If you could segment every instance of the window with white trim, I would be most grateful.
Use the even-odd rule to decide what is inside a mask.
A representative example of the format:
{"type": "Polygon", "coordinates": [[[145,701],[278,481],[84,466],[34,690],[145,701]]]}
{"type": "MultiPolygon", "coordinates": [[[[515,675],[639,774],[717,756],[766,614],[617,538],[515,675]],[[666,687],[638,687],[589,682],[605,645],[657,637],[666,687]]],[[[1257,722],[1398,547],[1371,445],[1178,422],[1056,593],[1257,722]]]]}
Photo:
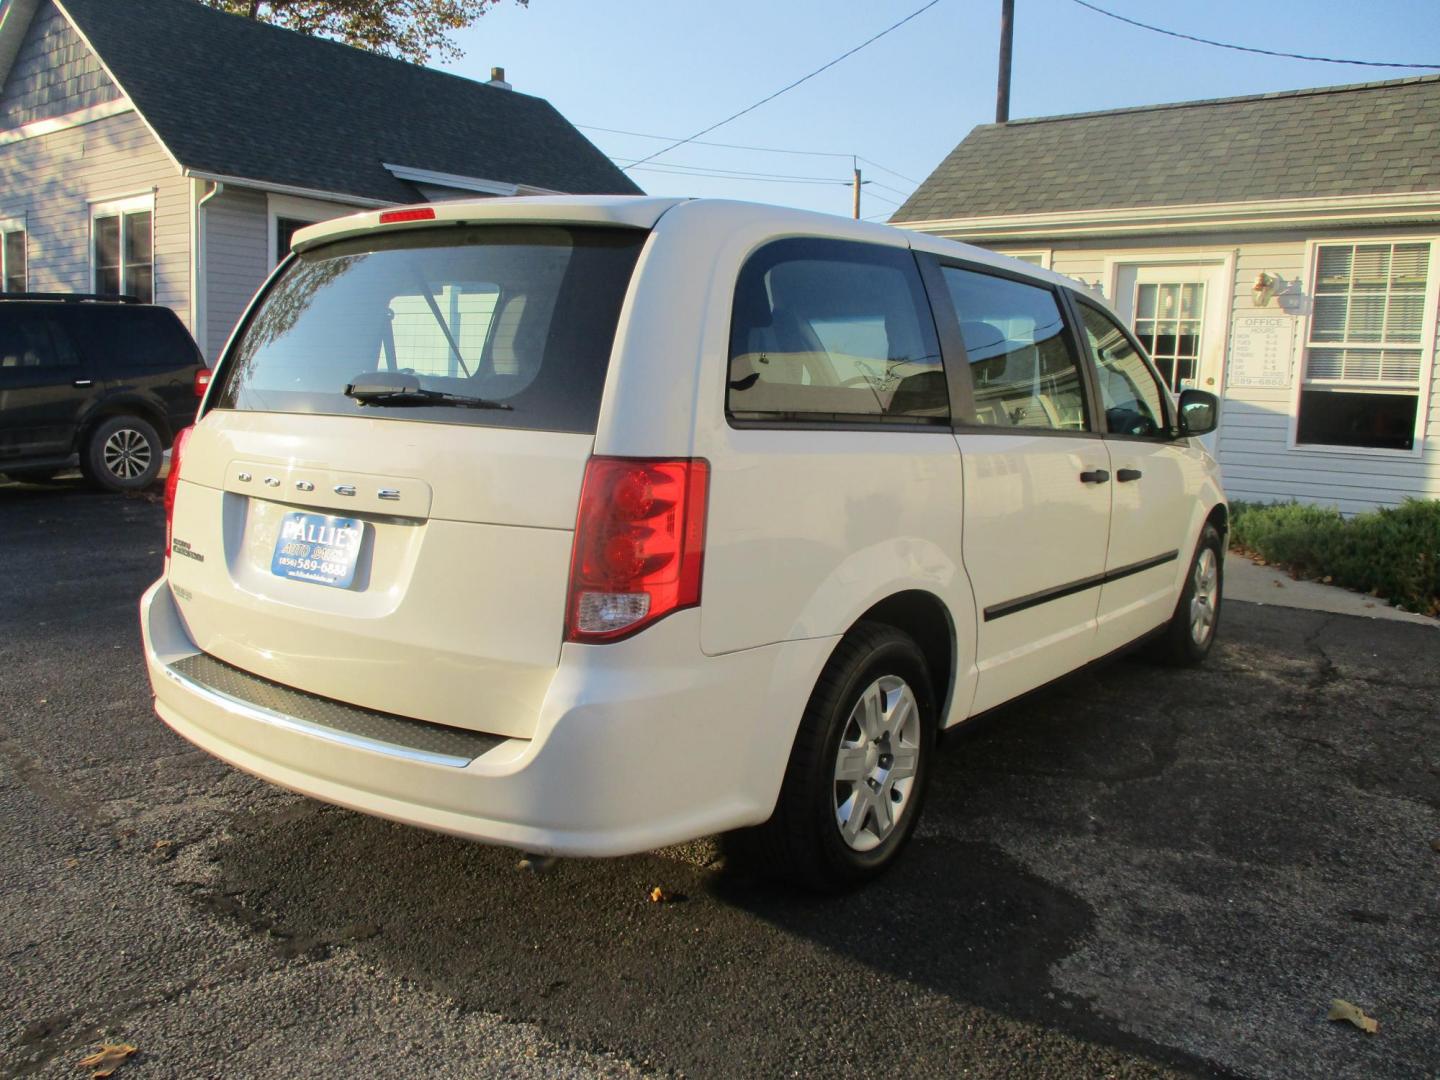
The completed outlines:
{"type": "Polygon", "coordinates": [[[142,199],[92,206],[92,272],[94,291],[101,294],[134,296],[143,303],[152,303],[154,298],[153,237],[153,199],[146,197],[142,199]]]}
{"type": "Polygon", "coordinates": [[[1320,244],[1316,249],[1312,290],[1313,302],[1300,398],[1296,442],[1300,444],[1396,450],[1413,450],[1420,397],[1431,249],[1429,241],[1320,244]]]}
{"type": "Polygon", "coordinates": [[[5,293],[23,293],[28,291],[28,268],[27,235],[24,221],[6,221],[0,223],[0,279],[5,293]]]}

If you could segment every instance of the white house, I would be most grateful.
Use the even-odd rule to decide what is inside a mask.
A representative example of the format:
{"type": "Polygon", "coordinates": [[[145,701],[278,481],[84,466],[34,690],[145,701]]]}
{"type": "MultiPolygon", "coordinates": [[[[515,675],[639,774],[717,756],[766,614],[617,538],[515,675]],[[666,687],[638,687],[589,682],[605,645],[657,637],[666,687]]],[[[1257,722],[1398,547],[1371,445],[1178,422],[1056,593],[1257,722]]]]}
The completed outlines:
{"type": "Polygon", "coordinates": [[[242,310],[301,225],[366,208],[459,196],[529,193],[637,193],[639,189],[546,101],[513,91],[500,73],[489,83],[480,83],[224,13],[188,0],[6,0],[0,6],[0,268],[5,292],[123,292],[175,308],[211,360],[216,358],[242,310]]]}
{"type": "Polygon", "coordinates": [[[991,247],[1074,277],[1114,303],[1175,388],[1198,386],[1224,396],[1216,448],[1231,498],[1264,501],[1296,499],[1355,512],[1415,497],[1440,497],[1440,371],[1435,363],[1437,310],[1440,306],[1440,76],[1017,121],[975,128],[895,214],[892,223],[991,247]]]}

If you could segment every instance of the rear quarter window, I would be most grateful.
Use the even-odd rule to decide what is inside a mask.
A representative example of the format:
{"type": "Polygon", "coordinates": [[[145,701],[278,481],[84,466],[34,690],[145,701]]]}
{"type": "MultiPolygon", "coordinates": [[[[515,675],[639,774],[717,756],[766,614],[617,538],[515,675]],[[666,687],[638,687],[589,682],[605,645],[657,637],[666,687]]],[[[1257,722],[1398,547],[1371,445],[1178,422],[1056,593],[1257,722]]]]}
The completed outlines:
{"type": "Polygon", "coordinates": [[[295,256],[261,297],[221,366],[213,407],[245,411],[334,414],[593,434],[620,311],[646,233],[637,230],[584,227],[486,225],[375,234],[334,243],[295,256]],[[345,388],[362,375],[402,372],[416,377],[422,390],[496,403],[506,408],[448,407],[411,402],[403,406],[364,404],[345,395],[345,388]]]}
{"type": "Polygon", "coordinates": [[[949,397],[935,328],[914,259],[908,249],[824,239],[785,239],[766,244],[748,259],[738,278],[733,308],[726,412],[735,422],[776,422],[949,424],[949,397]]]}
{"type": "Polygon", "coordinates": [[[138,370],[161,370],[195,366],[202,362],[193,339],[173,311],[167,308],[123,305],[81,304],[61,313],[61,320],[99,373],[120,373],[138,370]]]}

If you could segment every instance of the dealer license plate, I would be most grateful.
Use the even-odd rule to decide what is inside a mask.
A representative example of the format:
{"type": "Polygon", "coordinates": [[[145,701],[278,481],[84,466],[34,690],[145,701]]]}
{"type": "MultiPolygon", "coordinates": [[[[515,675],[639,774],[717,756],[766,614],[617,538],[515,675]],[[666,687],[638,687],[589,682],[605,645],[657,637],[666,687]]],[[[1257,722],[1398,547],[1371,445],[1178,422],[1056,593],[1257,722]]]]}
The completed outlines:
{"type": "Polygon", "coordinates": [[[272,572],[277,576],[340,588],[349,588],[353,583],[359,554],[364,536],[364,524],[357,519],[302,512],[290,512],[282,521],[272,560],[272,572]]]}

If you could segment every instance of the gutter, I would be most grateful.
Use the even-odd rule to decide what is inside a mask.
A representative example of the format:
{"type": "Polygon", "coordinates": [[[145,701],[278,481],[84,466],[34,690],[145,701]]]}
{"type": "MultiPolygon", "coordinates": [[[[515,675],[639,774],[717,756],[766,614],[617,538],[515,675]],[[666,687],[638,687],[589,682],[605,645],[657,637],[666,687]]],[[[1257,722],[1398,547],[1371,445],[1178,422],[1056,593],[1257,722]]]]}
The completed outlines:
{"type": "Polygon", "coordinates": [[[897,227],[967,240],[1008,241],[1224,231],[1262,230],[1432,222],[1440,221],[1440,192],[1407,192],[1390,194],[1088,210],[1061,211],[893,222],[897,227]]]}
{"type": "Polygon", "coordinates": [[[222,185],[229,185],[272,193],[346,204],[359,208],[383,208],[397,205],[394,201],[373,199],[342,193],[273,183],[254,179],[218,174],[188,168],[183,171],[185,176],[194,179],[208,181],[222,185]]]}

